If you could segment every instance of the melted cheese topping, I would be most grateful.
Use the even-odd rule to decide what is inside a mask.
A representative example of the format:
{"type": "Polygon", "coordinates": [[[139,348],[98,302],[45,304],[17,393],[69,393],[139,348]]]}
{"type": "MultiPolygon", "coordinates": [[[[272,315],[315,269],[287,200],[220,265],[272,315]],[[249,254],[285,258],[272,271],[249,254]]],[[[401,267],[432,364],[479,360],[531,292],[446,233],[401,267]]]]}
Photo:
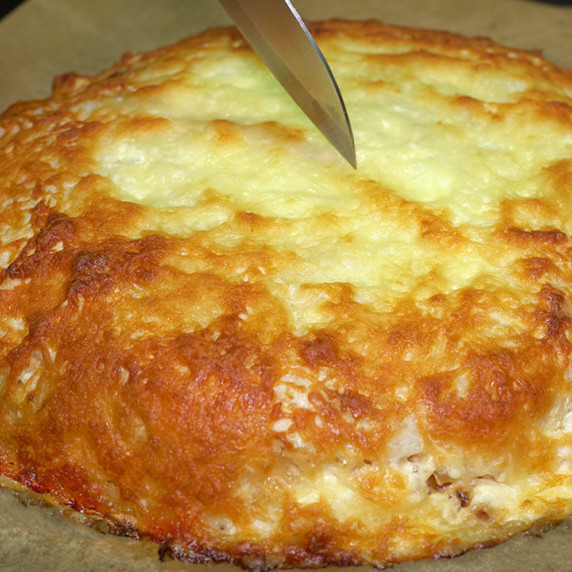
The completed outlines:
{"type": "Polygon", "coordinates": [[[572,497],[572,400],[570,354],[572,135],[572,73],[530,54],[504,48],[486,40],[384,26],[375,22],[328,22],[312,27],[344,94],[356,138],[358,169],[354,171],[335,153],[234,31],[216,30],[148,54],[127,56],[112,69],[90,79],[71,74],[57,80],[52,99],[15,105],[0,118],[0,262],[4,265],[0,294],[0,474],[58,502],[107,521],[116,530],[161,542],[161,553],[193,561],[229,561],[253,568],[366,564],[382,566],[409,559],[454,555],[474,546],[499,541],[540,522],[569,517],[572,497]]]}

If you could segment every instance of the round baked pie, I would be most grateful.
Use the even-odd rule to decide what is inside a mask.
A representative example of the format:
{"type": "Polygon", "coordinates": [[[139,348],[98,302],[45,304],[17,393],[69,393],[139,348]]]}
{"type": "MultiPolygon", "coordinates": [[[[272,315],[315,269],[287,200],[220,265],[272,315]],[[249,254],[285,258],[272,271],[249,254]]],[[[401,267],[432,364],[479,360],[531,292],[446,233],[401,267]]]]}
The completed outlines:
{"type": "Polygon", "coordinates": [[[538,524],[566,519],[572,511],[571,233],[572,229],[572,72],[530,53],[448,33],[392,27],[373,21],[327,21],[309,26],[340,84],[355,133],[358,167],[354,171],[328,144],[233,28],[211,30],[166,48],[124,58],[111,69],[90,78],[71,73],[56,80],[51,98],[12,105],[0,118],[0,374],[0,473],[11,486],[22,485],[55,503],[108,523],[116,532],[157,542],[161,554],[193,562],[226,561],[255,569],[364,564],[383,566],[410,559],[447,556],[499,542],[538,524]]]}

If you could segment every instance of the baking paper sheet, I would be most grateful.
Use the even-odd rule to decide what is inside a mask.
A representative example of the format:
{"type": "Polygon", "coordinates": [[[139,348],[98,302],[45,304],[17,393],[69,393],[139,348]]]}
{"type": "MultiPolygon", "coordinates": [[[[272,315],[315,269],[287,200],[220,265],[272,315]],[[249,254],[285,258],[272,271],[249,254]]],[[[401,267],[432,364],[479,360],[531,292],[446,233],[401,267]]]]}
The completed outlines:
{"type": "MultiPolygon", "coordinates": [[[[28,0],[0,22],[0,111],[18,100],[49,96],[53,76],[71,71],[90,75],[107,68],[126,51],[137,52],[173,42],[209,27],[229,23],[215,0],[28,0]]],[[[295,0],[294,4],[306,20],[334,17],[380,19],[388,23],[454,31],[469,35],[487,36],[507,45],[541,51],[552,61],[572,68],[572,6],[560,6],[524,0],[295,0]]],[[[106,535],[60,516],[54,509],[27,504],[9,491],[0,489],[0,571],[7,571],[161,571],[184,570],[195,572],[207,570],[204,566],[159,561],[156,546],[106,535]]],[[[572,569],[572,526],[565,524],[541,536],[521,535],[498,547],[472,551],[456,559],[411,563],[396,566],[396,572],[556,571],[572,569]]],[[[218,564],[213,570],[228,572],[236,569],[218,564]]]]}

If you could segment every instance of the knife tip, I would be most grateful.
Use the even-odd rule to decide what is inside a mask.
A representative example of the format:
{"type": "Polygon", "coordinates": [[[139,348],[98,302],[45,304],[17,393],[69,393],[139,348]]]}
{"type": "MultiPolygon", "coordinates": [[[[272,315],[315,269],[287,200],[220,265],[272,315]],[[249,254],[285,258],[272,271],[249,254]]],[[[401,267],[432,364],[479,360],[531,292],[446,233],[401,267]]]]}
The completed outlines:
{"type": "Polygon", "coordinates": [[[355,171],[357,168],[357,161],[356,154],[355,145],[352,137],[351,141],[351,145],[347,144],[342,145],[334,143],[334,146],[340,154],[355,171]]]}
{"type": "Polygon", "coordinates": [[[345,158],[349,164],[353,167],[354,170],[357,170],[357,161],[355,152],[349,156],[345,156],[345,158]]]}

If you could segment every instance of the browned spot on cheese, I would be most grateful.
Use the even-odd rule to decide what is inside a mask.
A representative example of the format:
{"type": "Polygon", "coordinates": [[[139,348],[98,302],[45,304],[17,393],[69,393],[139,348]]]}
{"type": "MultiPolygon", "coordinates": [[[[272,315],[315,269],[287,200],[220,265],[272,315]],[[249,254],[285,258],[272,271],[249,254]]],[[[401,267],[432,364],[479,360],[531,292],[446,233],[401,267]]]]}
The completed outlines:
{"type": "Polygon", "coordinates": [[[532,257],[522,261],[526,273],[530,280],[536,281],[546,275],[559,275],[560,273],[558,267],[548,259],[540,257],[532,257]]]}
{"type": "Polygon", "coordinates": [[[557,244],[565,242],[568,240],[567,234],[557,229],[539,230],[525,230],[514,227],[510,227],[506,229],[506,236],[524,246],[527,246],[531,244],[539,245],[541,246],[547,244],[557,244]]]}

